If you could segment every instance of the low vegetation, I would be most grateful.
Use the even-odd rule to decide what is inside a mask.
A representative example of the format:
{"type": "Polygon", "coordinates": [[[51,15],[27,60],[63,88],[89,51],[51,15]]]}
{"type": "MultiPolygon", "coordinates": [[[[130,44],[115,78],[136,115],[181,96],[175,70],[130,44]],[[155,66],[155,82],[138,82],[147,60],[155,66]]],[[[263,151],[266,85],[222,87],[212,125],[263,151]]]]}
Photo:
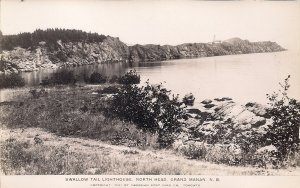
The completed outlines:
{"type": "Polygon", "coordinates": [[[4,74],[0,74],[0,89],[4,88],[8,88],[21,87],[25,85],[25,81],[24,80],[19,74],[13,73],[11,74],[6,75],[4,74]]]}
{"type": "MultiPolygon", "coordinates": [[[[140,77],[136,72],[135,70],[131,70],[124,75],[119,77],[115,75],[110,78],[103,75],[97,72],[93,72],[91,75],[87,75],[85,72],[83,76],[83,80],[85,83],[92,84],[103,84],[108,82],[112,84],[116,83],[124,85],[139,84],[140,82],[140,77]]],[[[80,80],[80,75],[75,75],[73,71],[67,69],[63,69],[53,73],[50,77],[44,78],[40,84],[40,85],[44,86],[67,85],[73,85],[80,80]]],[[[7,88],[20,87],[25,86],[25,81],[20,74],[12,73],[10,74],[0,74],[0,89],[3,88],[7,88]]]]}
{"type": "Polygon", "coordinates": [[[7,175],[43,175],[47,174],[57,175],[61,174],[67,175],[74,174],[83,175],[81,174],[126,175],[207,175],[266,175],[295,175],[295,173],[287,170],[279,170],[242,167],[231,167],[220,164],[218,165],[200,161],[186,159],[180,156],[176,156],[170,151],[162,150],[148,151],[144,151],[134,148],[127,148],[120,146],[111,147],[111,145],[106,145],[100,142],[95,142],[90,140],[66,137],[62,138],[46,132],[38,131],[34,128],[30,128],[24,131],[17,129],[7,138],[0,141],[0,145],[1,153],[0,152],[1,164],[0,173],[7,175]],[[39,138],[43,142],[35,142],[39,138]],[[41,135],[34,136],[37,132],[41,135]]]}
{"type": "MultiPolygon", "coordinates": [[[[122,85],[126,85],[139,84],[140,82],[140,77],[136,72],[135,70],[130,70],[129,72],[125,73],[125,75],[119,77],[115,75],[110,78],[100,73],[96,72],[93,72],[90,76],[86,73],[87,72],[83,73],[83,80],[85,83],[92,84],[103,84],[108,82],[112,84],[117,83],[122,85]]],[[[73,71],[67,69],[63,69],[59,71],[52,74],[50,78],[43,79],[41,85],[46,86],[63,85],[67,85],[74,84],[78,81],[80,80],[80,75],[75,75],[73,71]]]]}
{"type": "Polygon", "coordinates": [[[1,143],[1,152],[0,154],[2,159],[1,163],[3,173],[7,175],[12,174],[18,175],[19,174],[26,174],[29,172],[33,175],[43,174],[47,175],[52,174],[66,174],[70,172],[77,174],[83,173],[81,163],[75,163],[72,161],[80,156],[71,154],[69,161],[67,159],[67,152],[68,152],[66,147],[57,147],[59,148],[51,147],[46,147],[41,144],[33,144],[29,142],[22,142],[12,138],[1,143]],[[70,161],[71,165],[66,164],[70,161]]]}
{"type": "Polygon", "coordinates": [[[50,78],[43,79],[41,85],[45,86],[54,85],[58,85],[75,84],[77,81],[77,79],[75,75],[72,71],[65,69],[63,69],[59,71],[54,73],[53,74],[50,78]]]}
{"type": "Polygon", "coordinates": [[[130,71],[125,74],[125,75],[120,77],[119,79],[118,77],[118,83],[121,84],[128,85],[135,84],[139,84],[140,82],[140,74],[139,76],[136,72],[136,70],[130,70],[130,71]]]}
{"type": "Polygon", "coordinates": [[[34,89],[29,91],[29,93],[20,98],[16,101],[8,103],[1,107],[5,112],[1,117],[0,121],[4,123],[10,128],[16,128],[39,127],[62,136],[70,136],[91,138],[111,143],[117,145],[121,144],[131,146],[135,146],[140,148],[157,147],[156,138],[155,133],[150,133],[142,131],[134,124],[117,119],[105,116],[103,112],[108,108],[107,97],[101,97],[100,94],[93,95],[99,91],[103,93],[108,92],[102,85],[96,88],[74,88],[40,89],[34,89]]]}
{"type": "Polygon", "coordinates": [[[84,80],[86,83],[95,84],[102,84],[107,82],[108,78],[97,72],[93,72],[89,77],[86,75],[84,75],[84,80]]]}
{"type": "MultiPolygon", "coordinates": [[[[1,169],[3,174],[8,175],[63,175],[76,174],[80,175],[85,174],[126,174],[130,175],[147,174],[157,175],[160,174],[182,174],[181,169],[177,166],[171,164],[153,165],[148,165],[148,161],[133,160],[125,156],[133,156],[138,154],[138,152],[130,150],[125,150],[119,154],[109,154],[106,152],[97,152],[89,154],[70,149],[69,145],[50,146],[42,144],[36,144],[30,141],[19,141],[13,138],[11,138],[1,142],[1,169]]],[[[150,157],[149,160],[153,160],[150,157]]]]}

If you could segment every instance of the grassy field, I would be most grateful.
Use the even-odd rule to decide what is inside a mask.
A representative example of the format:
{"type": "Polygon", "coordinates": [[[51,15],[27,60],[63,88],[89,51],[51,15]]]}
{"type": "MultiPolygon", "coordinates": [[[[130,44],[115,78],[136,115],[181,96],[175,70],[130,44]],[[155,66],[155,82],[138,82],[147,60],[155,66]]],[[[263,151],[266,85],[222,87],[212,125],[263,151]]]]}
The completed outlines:
{"type": "Polygon", "coordinates": [[[1,174],[121,174],[148,174],[223,175],[300,175],[299,167],[278,170],[249,167],[235,167],[188,159],[180,153],[170,149],[158,149],[157,135],[142,131],[133,124],[116,119],[110,118],[104,115],[107,109],[109,92],[106,88],[110,86],[115,87],[116,85],[106,85],[62,86],[53,87],[42,90],[38,88],[10,89],[4,97],[7,102],[0,103],[1,151],[1,174]]]}
{"type": "Polygon", "coordinates": [[[17,128],[40,127],[58,135],[65,136],[84,137],[109,142],[116,145],[121,144],[131,146],[137,146],[143,148],[152,147],[156,147],[155,144],[156,135],[144,132],[140,130],[133,124],[104,116],[104,113],[107,108],[107,99],[109,95],[104,97],[100,94],[107,85],[103,85],[99,86],[73,87],[61,87],[46,89],[45,93],[38,97],[34,97],[31,93],[32,89],[18,90],[12,94],[15,97],[9,102],[5,102],[1,104],[1,109],[2,113],[1,120],[8,128],[17,128]]]}

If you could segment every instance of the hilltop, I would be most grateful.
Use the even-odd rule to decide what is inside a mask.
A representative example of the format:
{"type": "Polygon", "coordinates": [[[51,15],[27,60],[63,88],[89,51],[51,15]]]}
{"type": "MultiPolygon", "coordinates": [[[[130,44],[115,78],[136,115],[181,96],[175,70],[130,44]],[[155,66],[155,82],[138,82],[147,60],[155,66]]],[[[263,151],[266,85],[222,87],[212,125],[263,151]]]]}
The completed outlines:
{"type": "Polygon", "coordinates": [[[173,59],[188,58],[205,57],[227,55],[255,53],[274,52],[286,50],[275,42],[268,41],[258,42],[251,42],[238,38],[234,38],[217,43],[187,43],[175,46],[167,45],[152,45],[154,44],[128,46],[117,37],[106,36],[95,33],[89,33],[78,30],[51,29],[45,30],[37,30],[32,33],[23,33],[16,35],[2,35],[0,32],[0,38],[1,44],[0,48],[1,52],[0,71],[5,72],[32,71],[42,68],[55,68],[65,66],[75,66],[99,63],[124,62],[139,62],[160,61],[173,59]]]}

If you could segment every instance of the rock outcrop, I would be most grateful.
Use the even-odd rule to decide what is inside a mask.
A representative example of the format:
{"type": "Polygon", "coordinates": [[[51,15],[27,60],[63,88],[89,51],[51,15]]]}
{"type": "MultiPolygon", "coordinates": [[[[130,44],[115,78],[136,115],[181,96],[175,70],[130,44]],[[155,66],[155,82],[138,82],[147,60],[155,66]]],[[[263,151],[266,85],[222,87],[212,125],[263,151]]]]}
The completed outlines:
{"type": "Polygon", "coordinates": [[[102,42],[95,43],[75,42],[70,42],[64,43],[58,40],[54,47],[50,47],[45,44],[45,42],[40,42],[38,47],[34,50],[17,47],[10,51],[2,51],[1,57],[2,71],[10,72],[23,71],[32,71],[37,70],[41,68],[54,68],[66,66],[76,66],[92,64],[98,63],[128,61],[129,57],[129,49],[125,43],[121,42],[118,38],[108,37],[102,42]],[[9,69],[9,64],[13,64],[15,69],[9,69]]]}
{"type": "Polygon", "coordinates": [[[218,153],[219,158],[214,158],[215,162],[226,160],[226,163],[234,165],[237,163],[247,163],[244,154],[247,153],[253,163],[262,156],[272,155],[276,152],[276,148],[266,141],[263,141],[269,130],[269,127],[272,123],[272,119],[268,117],[266,107],[256,103],[248,103],[244,105],[236,103],[229,98],[216,99],[212,100],[207,99],[186,109],[187,117],[182,120],[182,130],[178,136],[173,146],[177,150],[182,152],[188,156],[194,158],[209,157],[211,152],[218,153]],[[211,107],[207,109],[206,105],[211,105],[211,107]]]}
{"type": "Polygon", "coordinates": [[[25,49],[20,47],[16,47],[12,50],[8,51],[3,51],[0,55],[0,72],[32,71],[44,68],[54,68],[66,66],[75,66],[99,63],[122,62],[140,62],[159,61],[172,59],[187,58],[203,57],[227,55],[238,54],[255,53],[272,52],[283,51],[284,49],[275,42],[251,42],[237,38],[227,40],[220,43],[188,43],[175,46],[166,45],[162,46],[158,45],[140,45],[128,46],[117,38],[107,36],[102,42],[63,42],[59,40],[54,44],[49,45],[41,40],[35,48],[31,48],[25,49]]]}
{"type": "Polygon", "coordinates": [[[234,102],[230,99],[221,101],[218,99],[211,100],[207,99],[186,109],[188,119],[187,117],[182,123],[187,127],[189,131],[194,133],[188,137],[195,138],[199,137],[204,138],[206,134],[211,136],[215,133],[216,134],[220,131],[224,131],[230,134],[229,131],[244,133],[247,131],[253,131],[259,133],[263,133],[263,130],[267,129],[272,122],[271,118],[267,114],[266,107],[262,105],[255,103],[248,103],[245,105],[239,104],[234,102]],[[212,107],[207,108],[208,103],[212,107]],[[189,130],[192,126],[194,130],[189,130]]]}

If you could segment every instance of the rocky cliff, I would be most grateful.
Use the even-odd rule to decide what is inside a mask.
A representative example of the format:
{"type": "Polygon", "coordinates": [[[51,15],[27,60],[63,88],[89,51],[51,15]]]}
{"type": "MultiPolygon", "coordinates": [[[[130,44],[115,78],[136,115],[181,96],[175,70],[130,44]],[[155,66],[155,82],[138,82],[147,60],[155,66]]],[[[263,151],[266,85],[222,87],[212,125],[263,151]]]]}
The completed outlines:
{"type": "Polygon", "coordinates": [[[272,52],[283,51],[284,49],[276,43],[268,41],[266,42],[251,42],[237,38],[233,38],[219,43],[188,43],[175,46],[166,45],[162,46],[158,45],[137,45],[129,47],[130,49],[130,55],[131,61],[136,62],[142,62],[163,60],[183,58],[205,57],[227,55],[242,54],[255,53],[272,52]]]}
{"type": "Polygon", "coordinates": [[[219,43],[188,43],[175,46],[167,45],[140,45],[128,46],[117,38],[107,36],[102,42],[62,42],[61,40],[57,40],[54,44],[48,45],[47,42],[41,41],[33,48],[27,48],[15,47],[11,50],[5,50],[0,54],[1,58],[0,65],[0,72],[34,71],[43,68],[53,68],[65,66],[75,66],[99,63],[122,62],[138,62],[159,61],[171,59],[205,57],[238,54],[254,53],[273,52],[281,51],[285,50],[275,42],[251,42],[237,38],[230,39],[219,43]]]}
{"type": "Polygon", "coordinates": [[[41,68],[55,68],[65,66],[75,66],[92,64],[97,63],[128,61],[129,57],[129,48],[122,42],[118,38],[108,37],[102,42],[95,42],[91,43],[83,42],[65,42],[65,43],[60,40],[57,41],[55,45],[49,46],[43,41],[39,42],[39,45],[34,49],[25,49],[20,47],[16,47],[12,50],[8,51],[3,51],[1,54],[1,62],[0,71],[10,72],[25,71],[32,71],[37,70],[41,68]]]}

